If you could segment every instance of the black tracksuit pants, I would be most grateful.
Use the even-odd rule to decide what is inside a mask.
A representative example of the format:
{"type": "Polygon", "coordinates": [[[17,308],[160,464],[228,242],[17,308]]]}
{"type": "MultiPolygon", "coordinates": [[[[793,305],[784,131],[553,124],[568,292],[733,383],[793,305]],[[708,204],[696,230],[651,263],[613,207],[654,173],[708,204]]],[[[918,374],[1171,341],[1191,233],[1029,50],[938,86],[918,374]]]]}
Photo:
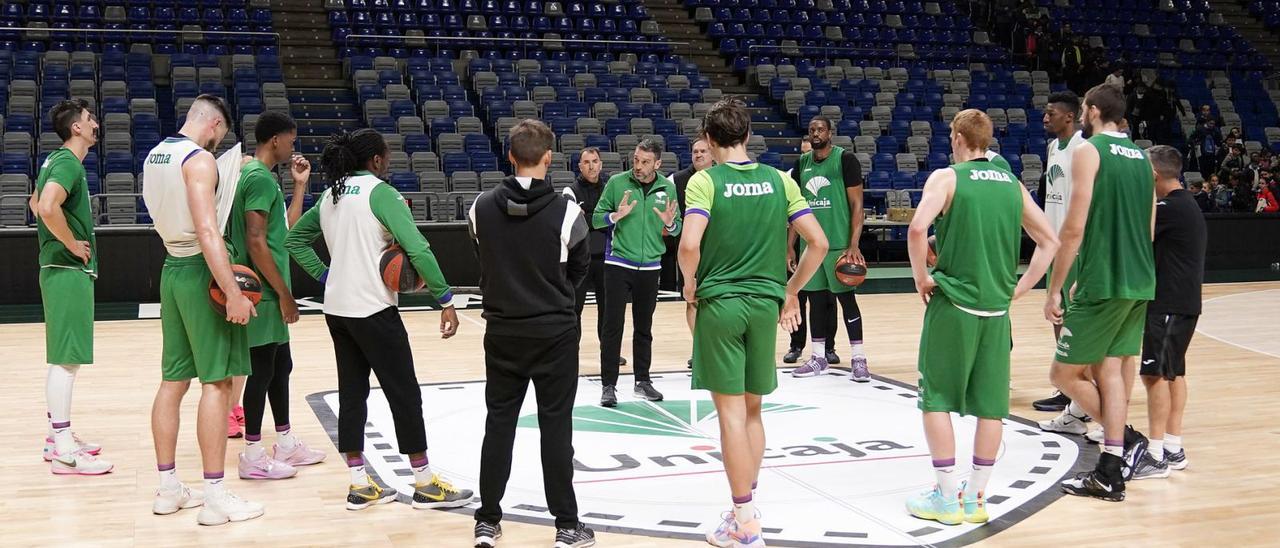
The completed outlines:
{"type": "Polygon", "coordinates": [[[486,333],[484,339],[486,374],[486,398],[487,416],[481,456],[480,493],[482,504],[475,514],[475,520],[498,524],[502,517],[501,503],[511,471],[512,454],[519,414],[530,382],[532,381],[537,402],[545,496],[557,528],[575,528],[578,522],[576,497],[573,484],[572,411],[577,388],[579,367],[578,344],[579,332],[572,328],[555,337],[523,337],[486,333]]]}
{"type": "Polygon", "coordinates": [[[589,264],[587,278],[576,287],[575,302],[575,309],[578,319],[578,331],[582,332],[582,324],[581,320],[586,300],[588,289],[594,291],[597,303],[597,326],[596,331],[598,340],[602,338],[605,321],[605,306],[604,255],[593,255],[589,264]]]}
{"type": "Polygon", "coordinates": [[[337,365],[339,400],[338,448],[341,453],[363,452],[367,414],[367,399],[370,391],[369,372],[376,375],[391,410],[400,454],[424,453],[427,448],[421,393],[416,376],[407,332],[396,307],[389,307],[366,318],[349,318],[326,314],[326,321],[333,340],[337,365]]]}
{"type": "Polygon", "coordinates": [[[627,303],[630,299],[632,306],[633,336],[633,368],[636,383],[650,381],[649,377],[652,354],[652,325],[657,299],[660,270],[637,270],[605,264],[604,275],[606,290],[604,330],[601,335],[601,370],[602,384],[606,386],[616,386],[619,374],[619,363],[627,303]]]}

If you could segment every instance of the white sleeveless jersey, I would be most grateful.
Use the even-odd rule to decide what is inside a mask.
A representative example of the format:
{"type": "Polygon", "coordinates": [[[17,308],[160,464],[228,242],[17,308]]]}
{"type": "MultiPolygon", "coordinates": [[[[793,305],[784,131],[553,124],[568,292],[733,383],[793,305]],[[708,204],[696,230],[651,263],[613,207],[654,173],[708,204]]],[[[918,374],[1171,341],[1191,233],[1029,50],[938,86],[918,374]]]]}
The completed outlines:
{"type": "Polygon", "coordinates": [[[176,257],[189,257],[201,253],[188,203],[186,183],[182,168],[186,161],[204,149],[188,138],[179,136],[167,138],[153,148],[146,158],[143,171],[143,198],[156,230],[162,239],[169,255],[176,257]]]}
{"type": "Polygon", "coordinates": [[[1056,138],[1049,143],[1047,154],[1046,189],[1044,199],[1044,209],[1049,221],[1056,232],[1060,230],[1066,218],[1067,208],[1071,198],[1072,182],[1072,159],[1075,149],[1086,141],[1083,137],[1081,132],[1077,131],[1067,143],[1065,147],[1060,147],[1060,140],[1056,138]]]}
{"type": "Polygon", "coordinates": [[[346,179],[344,191],[336,205],[332,198],[333,189],[326,191],[318,203],[321,229],[331,258],[326,285],[324,308],[326,314],[347,317],[367,317],[389,306],[398,306],[398,294],[389,290],[382,279],[379,265],[383,252],[393,240],[392,235],[376,217],[370,202],[375,187],[386,184],[373,174],[359,173],[346,179]]]}

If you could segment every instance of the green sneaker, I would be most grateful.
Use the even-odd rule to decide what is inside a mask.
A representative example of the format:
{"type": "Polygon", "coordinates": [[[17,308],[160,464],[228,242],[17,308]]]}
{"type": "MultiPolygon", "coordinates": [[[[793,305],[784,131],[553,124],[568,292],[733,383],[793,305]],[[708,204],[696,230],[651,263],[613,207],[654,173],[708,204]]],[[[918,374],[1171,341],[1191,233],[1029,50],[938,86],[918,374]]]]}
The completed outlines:
{"type": "Polygon", "coordinates": [[[936,521],[948,525],[956,525],[963,522],[965,518],[958,496],[944,497],[936,486],[933,490],[921,494],[908,500],[907,505],[908,512],[917,518],[936,521]]]}
{"type": "Polygon", "coordinates": [[[397,491],[389,487],[379,485],[367,476],[368,486],[350,485],[346,504],[347,510],[361,510],[371,506],[389,503],[396,499],[397,491]]]}
{"type": "Polygon", "coordinates": [[[426,484],[416,484],[412,504],[413,508],[418,509],[453,508],[465,506],[469,504],[474,495],[473,491],[465,489],[457,489],[450,483],[433,474],[431,482],[426,484]]]}
{"type": "Polygon", "coordinates": [[[964,521],[970,523],[985,523],[989,521],[989,516],[985,507],[985,496],[983,492],[979,492],[972,498],[963,494],[965,490],[962,486],[962,495],[961,502],[963,507],[964,521]]]}

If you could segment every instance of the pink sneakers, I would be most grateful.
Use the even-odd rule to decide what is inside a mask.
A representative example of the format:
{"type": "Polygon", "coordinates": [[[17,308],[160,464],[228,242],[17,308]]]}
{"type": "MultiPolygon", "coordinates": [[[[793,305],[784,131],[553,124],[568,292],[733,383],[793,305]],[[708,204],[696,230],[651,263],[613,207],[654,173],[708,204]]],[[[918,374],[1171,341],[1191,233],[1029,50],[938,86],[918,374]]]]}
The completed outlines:
{"type": "Polygon", "coordinates": [[[235,406],[228,415],[228,438],[239,438],[243,437],[243,427],[245,423],[244,411],[242,406],[235,406]]]}
{"type": "MultiPolygon", "coordinates": [[[[75,442],[78,444],[79,450],[93,456],[97,456],[102,451],[102,447],[97,444],[83,441],[78,435],[73,434],[75,442]]],[[[55,452],[55,443],[52,437],[46,437],[43,452],[43,459],[47,462],[53,460],[55,452]]]]}
{"type": "Polygon", "coordinates": [[[324,461],[327,455],[323,452],[310,449],[301,441],[297,441],[291,450],[287,450],[279,446],[278,442],[273,447],[274,459],[279,462],[285,463],[291,466],[304,466],[317,464],[324,461]]]}
{"type": "Polygon", "coordinates": [[[50,461],[52,473],[56,475],[101,475],[111,472],[113,468],[112,464],[87,453],[81,450],[68,455],[60,455],[54,452],[50,461]]]}
{"type": "Polygon", "coordinates": [[[297,474],[297,470],[292,465],[273,459],[263,451],[262,456],[253,460],[249,460],[244,452],[240,454],[238,468],[239,478],[249,480],[274,480],[291,478],[297,474]]]}

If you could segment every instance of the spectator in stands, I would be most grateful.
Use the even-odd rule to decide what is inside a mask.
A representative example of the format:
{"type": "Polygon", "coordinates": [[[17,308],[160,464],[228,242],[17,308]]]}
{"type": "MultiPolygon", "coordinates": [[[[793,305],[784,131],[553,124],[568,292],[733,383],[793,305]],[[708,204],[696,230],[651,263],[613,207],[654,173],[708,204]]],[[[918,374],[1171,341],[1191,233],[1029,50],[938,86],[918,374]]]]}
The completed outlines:
{"type": "Polygon", "coordinates": [[[1220,172],[1225,172],[1237,176],[1246,183],[1253,184],[1253,178],[1251,174],[1247,172],[1248,160],[1244,153],[1244,149],[1242,145],[1233,142],[1228,138],[1227,154],[1221,163],[1220,172]]]}
{"type": "Polygon", "coordinates": [[[1085,44],[1083,38],[1076,36],[1068,36],[1063,43],[1060,55],[1058,56],[1062,69],[1063,78],[1066,80],[1068,87],[1082,97],[1088,86],[1086,67],[1086,61],[1085,44]]]}
{"type": "Polygon", "coordinates": [[[1218,212],[1230,212],[1234,189],[1230,184],[1223,184],[1218,174],[1214,174],[1209,178],[1213,185],[1213,211],[1218,212]]]}
{"type": "MultiPolygon", "coordinates": [[[[1196,131],[1191,136],[1191,142],[1192,152],[1196,159],[1199,170],[1205,178],[1217,173],[1219,164],[1219,153],[1222,143],[1222,137],[1216,121],[1212,117],[1206,118],[1201,117],[1202,122],[1198,123],[1196,131]]],[[[1205,106],[1202,114],[1207,111],[1208,106],[1205,106]]]]}
{"type": "Polygon", "coordinates": [[[1214,124],[1214,127],[1221,127],[1223,123],[1221,118],[1213,113],[1210,105],[1205,104],[1201,106],[1200,112],[1196,119],[1197,128],[1204,126],[1211,122],[1214,124]]]}
{"type": "Polygon", "coordinates": [[[1257,193],[1257,203],[1254,211],[1265,213],[1273,213],[1280,212],[1280,203],[1278,203],[1275,195],[1270,187],[1265,185],[1259,185],[1259,189],[1257,193]]]}
{"type": "Polygon", "coordinates": [[[1211,198],[1209,193],[1204,190],[1205,183],[1199,182],[1192,183],[1191,188],[1192,195],[1202,213],[1210,211],[1212,203],[1211,198]]]}
{"type": "Polygon", "coordinates": [[[1254,190],[1253,185],[1248,181],[1239,173],[1233,173],[1228,180],[1229,180],[1233,188],[1233,192],[1230,206],[1230,210],[1236,212],[1253,212],[1257,203],[1257,195],[1254,190]]]}
{"type": "Polygon", "coordinates": [[[1111,66],[1112,70],[1105,78],[1104,83],[1124,90],[1126,84],[1124,76],[1124,68],[1118,63],[1111,66]]]}

